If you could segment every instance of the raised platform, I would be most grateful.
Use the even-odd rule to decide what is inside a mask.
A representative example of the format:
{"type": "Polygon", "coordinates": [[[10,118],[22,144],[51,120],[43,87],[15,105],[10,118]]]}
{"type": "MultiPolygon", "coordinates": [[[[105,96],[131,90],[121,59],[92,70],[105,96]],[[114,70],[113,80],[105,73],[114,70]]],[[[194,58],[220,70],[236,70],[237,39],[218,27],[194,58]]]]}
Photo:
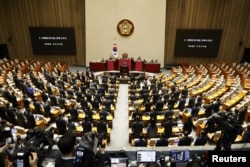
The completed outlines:
{"type": "Polygon", "coordinates": [[[128,84],[128,83],[131,79],[132,77],[136,79],[137,80],[141,78],[144,78],[150,75],[146,74],[148,73],[137,71],[130,71],[129,73],[125,74],[121,74],[120,71],[106,71],[105,70],[104,75],[116,76],[118,81],[120,81],[120,84],[128,84]]]}

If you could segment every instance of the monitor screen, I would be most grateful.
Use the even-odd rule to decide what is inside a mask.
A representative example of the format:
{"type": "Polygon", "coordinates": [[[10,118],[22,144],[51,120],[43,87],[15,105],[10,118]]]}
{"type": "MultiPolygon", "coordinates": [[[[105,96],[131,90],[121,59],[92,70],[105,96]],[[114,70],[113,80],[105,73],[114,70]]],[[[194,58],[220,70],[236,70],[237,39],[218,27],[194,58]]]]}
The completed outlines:
{"type": "Polygon", "coordinates": [[[222,32],[222,30],[218,29],[177,29],[176,35],[175,50],[174,52],[175,56],[201,56],[209,57],[207,56],[213,57],[217,56],[219,49],[222,32]]]}
{"type": "Polygon", "coordinates": [[[172,150],[171,152],[171,156],[174,160],[176,162],[184,162],[189,161],[190,157],[190,151],[188,150],[172,150]]]}
{"type": "Polygon", "coordinates": [[[128,163],[128,158],[110,158],[110,167],[127,167],[128,163]]]}
{"type": "Polygon", "coordinates": [[[143,151],[137,151],[137,162],[155,162],[156,160],[156,151],[150,151],[152,150],[147,151],[145,150],[143,151]]]}
{"type": "Polygon", "coordinates": [[[33,50],[34,54],[76,54],[75,37],[74,27],[29,27],[30,36],[33,50]]]}

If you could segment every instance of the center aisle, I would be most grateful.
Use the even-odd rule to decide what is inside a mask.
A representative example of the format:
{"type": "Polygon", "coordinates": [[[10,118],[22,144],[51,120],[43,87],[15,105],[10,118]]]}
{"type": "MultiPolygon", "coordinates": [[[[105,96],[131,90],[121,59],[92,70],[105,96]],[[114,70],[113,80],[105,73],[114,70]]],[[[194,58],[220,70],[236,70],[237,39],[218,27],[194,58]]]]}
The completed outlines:
{"type": "Polygon", "coordinates": [[[113,127],[111,131],[110,138],[110,142],[109,147],[113,149],[122,149],[129,146],[128,124],[128,84],[120,84],[117,98],[116,108],[115,112],[115,116],[112,122],[113,122],[113,127]]]}

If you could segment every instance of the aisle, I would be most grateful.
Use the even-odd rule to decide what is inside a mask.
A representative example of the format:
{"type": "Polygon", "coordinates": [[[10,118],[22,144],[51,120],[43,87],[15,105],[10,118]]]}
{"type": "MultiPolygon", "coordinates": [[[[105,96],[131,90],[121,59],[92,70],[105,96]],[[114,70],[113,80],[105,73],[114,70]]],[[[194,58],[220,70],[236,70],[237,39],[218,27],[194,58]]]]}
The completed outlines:
{"type": "Polygon", "coordinates": [[[110,138],[110,142],[109,147],[113,149],[122,149],[129,146],[128,127],[128,84],[120,84],[119,86],[119,90],[117,100],[116,108],[115,113],[115,117],[113,120],[113,127],[111,131],[110,138]]]}

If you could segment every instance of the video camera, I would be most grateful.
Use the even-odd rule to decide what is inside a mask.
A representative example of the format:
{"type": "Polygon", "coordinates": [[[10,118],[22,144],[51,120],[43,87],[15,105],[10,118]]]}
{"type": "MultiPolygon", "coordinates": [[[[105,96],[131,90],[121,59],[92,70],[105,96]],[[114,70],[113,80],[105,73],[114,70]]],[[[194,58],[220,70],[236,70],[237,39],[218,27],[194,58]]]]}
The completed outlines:
{"type": "Polygon", "coordinates": [[[0,126],[0,147],[4,146],[6,143],[11,144],[13,144],[21,140],[26,138],[26,134],[22,135],[12,135],[16,133],[17,129],[13,127],[3,125],[2,123],[0,126]]]}
{"type": "Polygon", "coordinates": [[[29,156],[33,155],[30,153],[32,152],[36,152],[38,156],[39,163],[42,162],[42,161],[46,154],[48,155],[51,151],[54,144],[53,137],[53,128],[50,128],[50,129],[46,131],[42,129],[38,129],[30,130],[27,132],[27,136],[24,142],[24,145],[18,149],[16,154],[15,161],[17,167],[29,167],[29,156]],[[44,148],[47,146],[48,146],[48,148],[44,148]]]}
{"type": "MultiPolygon", "coordinates": [[[[97,148],[99,144],[99,140],[97,134],[92,132],[88,132],[90,133],[85,133],[84,135],[79,142],[79,144],[76,150],[75,159],[75,163],[74,161],[75,167],[88,167],[93,165],[98,159],[97,148]]],[[[101,146],[104,147],[104,145],[101,146]]]]}

